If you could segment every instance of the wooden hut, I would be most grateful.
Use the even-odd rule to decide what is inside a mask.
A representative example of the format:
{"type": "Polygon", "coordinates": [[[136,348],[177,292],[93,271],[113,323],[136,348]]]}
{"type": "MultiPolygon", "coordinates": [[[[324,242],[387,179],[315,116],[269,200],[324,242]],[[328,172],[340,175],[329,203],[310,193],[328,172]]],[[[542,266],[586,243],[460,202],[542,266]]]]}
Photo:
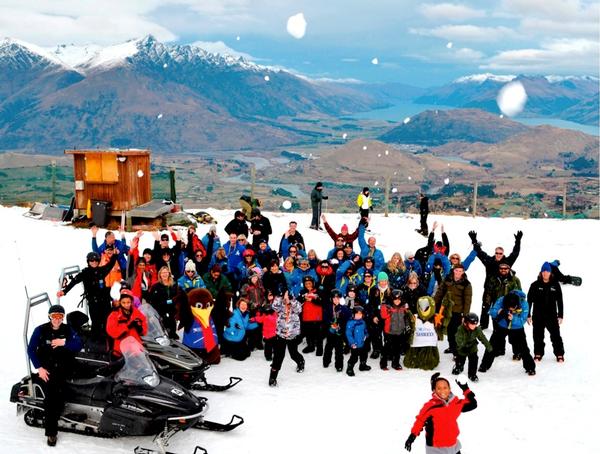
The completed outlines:
{"type": "Polygon", "coordinates": [[[150,201],[152,197],[150,167],[150,150],[144,149],[84,149],[80,150],[65,150],[64,154],[70,154],[74,157],[75,207],[78,213],[85,212],[90,202],[95,200],[110,202],[110,210],[113,215],[128,211],[150,201]]]}

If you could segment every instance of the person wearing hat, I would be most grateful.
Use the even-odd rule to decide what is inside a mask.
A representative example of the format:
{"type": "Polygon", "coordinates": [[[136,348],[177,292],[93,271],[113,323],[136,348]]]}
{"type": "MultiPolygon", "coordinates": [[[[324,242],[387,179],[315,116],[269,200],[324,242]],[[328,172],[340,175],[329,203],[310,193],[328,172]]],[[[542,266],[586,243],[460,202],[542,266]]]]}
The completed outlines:
{"type": "Polygon", "coordinates": [[[410,452],[415,439],[425,427],[426,454],[460,454],[461,446],[458,436],[460,432],[457,422],[459,415],[477,408],[477,402],[473,393],[466,382],[456,381],[463,393],[463,400],[452,393],[449,381],[437,372],[430,379],[432,398],[421,408],[405,444],[405,449],[410,452]]]}
{"type": "Polygon", "coordinates": [[[552,265],[548,262],[544,262],[537,279],[530,286],[527,296],[527,300],[529,304],[528,321],[530,325],[533,321],[534,360],[541,361],[544,355],[545,344],[544,339],[546,329],[549,332],[554,354],[558,362],[564,362],[564,347],[560,331],[560,326],[563,320],[563,300],[561,287],[559,282],[552,274],[552,265]]]}
{"type": "Polygon", "coordinates": [[[91,323],[91,336],[96,339],[105,338],[105,333],[106,321],[111,309],[111,305],[110,288],[105,285],[105,278],[110,272],[117,261],[117,255],[113,254],[108,262],[104,265],[100,266],[100,255],[94,251],[87,254],[87,266],[69,282],[63,282],[63,288],[57,292],[57,298],[66,295],[76,284],[83,283],[84,291],[84,296],[88,306],[91,323]]]}
{"type": "Polygon", "coordinates": [[[112,311],[107,320],[107,333],[113,341],[112,355],[116,358],[120,358],[122,355],[120,348],[121,341],[127,337],[132,336],[142,344],[142,338],[148,331],[146,316],[138,309],[134,307],[133,302],[134,294],[129,290],[126,289],[121,291],[119,301],[119,307],[112,311]]]}
{"type": "Polygon", "coordinates": [[[302,251],[304,254],[305,247],[305,243],[302,235],[297,229],[297,221],[290,221],[288,230],[283,234],[280,241],[279,250],[279,256],[285,259],[289,254],[289,248],[294,245],[298,251],[302,251]]]}
{"type": "Polygon", "coordinates": [[[366,304],[369,298],[369,294],[372,288],[376,285],[375,282],[376,280],[371,271],[368,270],[363,273],[362,282],[358,285],[356,290],[357,298],[364,304],[366,304]]]}
{"type": "Polygon", "coordinates": [[[57,442],[58,421],[64,406],[64,391],[66,381],[73,373],[75,366],[75,354],[81,350],[82,346],[81,340],[73,329],[68,325],[63,323],[65,311],[61,305],[54,305],[49,308],[48,315],[49,321],[35,328],[29,340],[27,351],[32,364],[37,369],[44,393],[44,420],[45,434],[48,446],[55,446],[57,442]]]}
{"type": "Polygon", "coordinates": [[[183,248],[181,239],[179,233],[174,231],[169,225],[168,230],[172,238],[175,242],[175,246],[173,248],[169,247],[169,235],[166,233],[161,234],[157,231],[153,231],[154,240],[153,257],[153,261],[156,265],[157,271],[164,266],[167,266],[173,276],[177,279],[181,276],[182,273],[183,263],[180,268],[180,258],[183,248]]]}
{"type": "Polygon", "coordinates": [[[347,364],[347,368],[346,372],[348,376],[355,376],[354,367],[357,361],[360,361],[359,371],[368,371],[372,369],[367,365],[368,353],[368,331],[367,326],[363,318],[365,310],[362,306],[355,306],[352,312],[354,317],[347,323],[345,332],[348,344],[350,347],[350,357],[347,364]]]}
{"type": "Polygon", "coordinates": [[[419,278],[423,278],[423,269],[420,262],[416,258],[415,251],[409,250],[404,252],[404,265],[408,273],[413,272],[417,274],[419,278]]]}
{"type": "Polygon", "coordinates": [[[525,294],[519,290],[513,290],[505,296],[499,298],[494,304],[490,310],[490,317],[496,321],[490,341],[493,350],[485,353],[478,371],[484,373],[490,369],[499,350],[504,347],[507,335],[509,340],[515,351],[519,352],[525,372],[531,376],[536,375],[536,367],[535,362],[531,355],[527,342],[524,326],[526,322],[529,311],[529,306],[525,294]]]}
{"type": "Polygon", "coordinates": [[[486,336],[478,325],[479,321],[479,316],[471,311],[464,316],[463,323],[458,328],[456,334],[456,343],[457,347],[455,359],[455,365],[452,371],[452,375],[457,375],[463,372],[465,362],[468,358],[468,376],[471,381],[478,382],[477,372],[478,364],[478,341],[485,346],[486,352],[492,352],[492,347],[486,336]]]}
{"type": "Polygon", "coordinates": [[[322,209],[322,200],[326,200],[329,198],[323,194],[323,182],[317,182],[311,192],[310,199],[311,199],[312,217],[310,228],[316,230],[322,230],[320,226],[320,220],[322,209]]]}
{"type": "Polygon", "coordinates": [[[245,215],[242,211],[238,210],[234,214],[234,218],[226,225],[224,229],[227,234],[235,233],[238,236],[242,234],[247,238],[249,234],[248,226],[245,215]]]}
{"type": "Polygon", "coordinates": [[[408,335],[411,330],[412,313],[408,310],[408,306],[403,300],[402,290],[392,290],[391,305],[386,301],[381,307],[381,318],[384,324],[383,328],[384,344],[380,361],[380,369],[387,371],[388,360],[391,360],[391,365],[394,370],[403,370],[400,361],[401,355],[406,352],[408,345],[408,335]]]}
{"type": "Polygon", "coordinates": [[[484,283],[484,290],[482,300],[482,308],[480,318],[481,329],[487,329],[489,324],[489,312],[490,308],[496,301],[489,296],[490,281],[499,274],[499,267],[501,263],[508,264],[511,268],[519,256],[523,232],[519,230],[514,234],[515,240],[514,246],[510,255],[506,256],[503,247],[499,246],[495,247],[495,252],[493,256],[488,255],[482,250],[481,245],[477,238],[477,232],[472,230],[468,234],[479,259],[484,266],[486,271],[486,277],[484,283]]]}
{"type": "Polygon", "coordinates": [[[366,312],[365,317],[369,333],[370,342],[372,347],[372,352],[370,358],[377,359],[383,351],[383,343],[382,339],[383,327],[383,323],[381,319],[381,307],[385,304],[392,305],[392,291],[389,285],[389,279],[386,273],[382,271],[377,274],[377,283],[370,289],[365,308],[366,312]]]}
{"type": "Polygon", "coordinates": [[[334,289],[331,293],[331,300],[324,304],[323,313],[323,325],[326,340],[324,349],[323,360],[323,367],[329,367],[332,357],[334,353],[334,364],[337,372],[343,371],[343,359],[344,335],[347,321],[351,318],[351,311],[347,306],[342,304],[342,294],[340,290],[334,289]]]}
{"type": "Polygon", "coordinates": [[[255,251],[256,255],[256,259],[259,265],[262,269],[263,273],[267,271],[271,262],[271,261],[279,259],[277,252],[271,249],[266,240],[262,239],[259,243],[258,247],[255,251]]]}
{"type": "Polygon", "coordinates": [[[252,246],[255,250],[263,239],[268,243],[269,237],[272,233],[272,229],[270,221],[267,217],[263,216],[261,212],[257,207],[252,210],[252,215],[250,228],[250,232],[253,236],[252,242],[252,246]]]}
{"type": "Polygon", "coordinates": [[[313,353],[316,349],[316,356],[323,356],[323,334],[322,330],[323,318],[323,299],[315,286],[315,282],[311,276],[304,276],[302,283],[303,287],[299,293],[298,299],[302,305],[302,334],[306,339],[307,345],[302,351],[302,353],[313,353]]]}
{"type": "Polygon", "coordinates": [[[325,214],[321,214],[321,218],[323,221],[325,229],[333,241],[336,242],[337,238],[339,237],[343,238],[344,244],[349,243],[351,247],[353,247],[353,243],[358,237],[358,225],[353,233],[349,233],[349,229],[347,224],[343,224],[339,233],[336,233],[332,228],[328,222],[325,214]]]}
{"type": "Polygon", "coordinates": [[[356,202],[358,206],[361,218],[364,220],[368,220],[370,210],[372,209],[372,199],[370,195],[370,191],[368,187],[364,187],[357,197],[357,201],[356,202]]]}
{"type": "Polygon", "coordinates": [[[208,232],[202,237],[201,241],[205,248],[209,257],[212,253],[209,249],[209,240],[212,239],[213,241],[213,245],[212,252],[216,251],[217,249],[221,247],[221,242],[220,238],[217,233],[217,229],[216,225],[212,224],[209,228],[208,232]]]}
{"type": "Polygon", "coordinates": [[[438,252],[431,255],[428,260],[425,269],[426,273],[429,273],[431,277],[428,286],[428,295],[433,295],[442,281],[449,276],[452,266],[447,256],[442,253],[438,252]]]}
{"type": "Polygon", "coordinates": [[[179,278],[177,282],[180,288],[184,290],[186,293],[195,288],[204,288],[206,287],[201,277],[197,274],[197,270],[196,265],[193,260],[188,260],[184,268],[184,274],[179,278]]]}
{"type": "Polygon", "coordinates": [[[209,290],[215,302],[212,314],[213,320],[216,326],[219,337],[222,338],[223,328],[229,314],[229,308],[233,292],[232,286],[229,280],[222,272],[221,265],[215,264],[202,277],[207,289],[209,290]]]}

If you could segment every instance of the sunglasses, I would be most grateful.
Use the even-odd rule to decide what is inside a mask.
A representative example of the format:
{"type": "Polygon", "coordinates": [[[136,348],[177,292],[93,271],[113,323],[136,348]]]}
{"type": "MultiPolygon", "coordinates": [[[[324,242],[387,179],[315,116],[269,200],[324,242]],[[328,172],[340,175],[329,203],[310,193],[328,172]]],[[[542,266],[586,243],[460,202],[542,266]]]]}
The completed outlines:
{"type": "Polygon", "coordinates": [[[499,270],[502,270],[507,271],[511,268],[507,267],[500,267],[499,270]]]}
{"type": "Polygon", "coordinates": [[[90,263],[97,263],[100,261],[96,259],[91,259],[87,261],[90,263]]]}
{"type": "Polygon", "coordinates": [[[58,313],[52,313],[54,314],[50,314],[49,317],[54,320],[62,320],[64,318],[64,314],[58,313]]]}
{"type": "Polygon", "coordinates": [[[504,255],[503,254],[503,252],[495,252],[495,255],[500,256],[504,255]]]}
{"type": "Polygon", "coordinates": [[[184,272],[189,273],[195,273],[195,271],[193,270],[187,270],[184,272]]]}

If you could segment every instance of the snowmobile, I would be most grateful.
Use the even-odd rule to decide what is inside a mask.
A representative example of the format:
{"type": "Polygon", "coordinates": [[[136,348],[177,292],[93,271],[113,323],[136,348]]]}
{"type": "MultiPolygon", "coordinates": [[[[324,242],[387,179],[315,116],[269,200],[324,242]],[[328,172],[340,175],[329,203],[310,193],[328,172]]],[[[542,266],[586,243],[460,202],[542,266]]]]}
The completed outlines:
{"type": "MultiPolygon", "coordinates": [[[[229,383],[222,385],[208,383],[205,376],[205,371],[211,366],[206,363],[190,349],[177,340],[170,339],[160,320],[160,316],[152,306],[147,303],[143,303],[138,309],[147,317],[148,331],[142,338],[143,344],[151,360],[157,369],[160,375],[171,379],[191,390],[210,391],[224,391],[238,384],[243,379],[239,377],[230,377],[229,383]]],[[[97,340],[90,337],[90,332],[86,324],[89,318],[81,312],[75,311],[68,314],[67,319],[68,324],[74,329],[82,339],[84,347],[77,356],[77,360],[84,363],[108,364],[110,360],[110,349],[107,339],[97,340]]]]}
{"type": "MultiPolygon", "coordinates": [[[[208,407],[206,398],[196,396],[172,380],[160,376],[142,345],[134,337],[128,337],[121,342],[122,359],[105,365],[90,365],[77,369],[75,378],[68,380],[65,392],[66,399],[65,408],[59,422],[59,430],[106,437],[155,435],[155,441],[163,451],[172,436],[181,431],[193,428],[215,431],[230,431],[244,423],[243,418],[234,414],[229,423],[223,424],[203,419],[208,407]]],[[[12,387],[10,401],[17,404],[18,413],[23,413],[27,426],[44,427],[44,393],[42,381],[36,373],[31,373],[31,362],[27,361],[28,375],[12,387]]],[[[25,344],[27,348],[27,338],[30,308],[51,300],[45,292],[28,299],[24,332],[25,344]]]]}
{"type": "MultiPolygon", "coordinates": [[[[230,377],[228,383],[221,385],[208,383],[204,373],[211,367],[190,349],[177,340],[170,339],[163,326],[159,315],[153,307],[147,303],[142,303],[139,309],[146,316],[148,324],[148,334],[142,338],[145,348],[160,374],[177,382],[191,390],[222,392],[229,389],[241,382],[243,378],[237,377],[230,377]]],[[[105,340],[98,341],[91,338],[87,323],[89,319],[87,315],[79,311],[75,311],[68,314],[67,319],[68,324],[74,329],[82,339],[84,347],[76,359],[83,362],[100,362],[107,364],[110,358],[110,347],[105,340]]],[[[59,282],[62,288],[79,271],[79,267],[69,267],[63,269],[59,282]]],[[[87,305],[84,298],[81,303],[87,312],[87,305]]]]}

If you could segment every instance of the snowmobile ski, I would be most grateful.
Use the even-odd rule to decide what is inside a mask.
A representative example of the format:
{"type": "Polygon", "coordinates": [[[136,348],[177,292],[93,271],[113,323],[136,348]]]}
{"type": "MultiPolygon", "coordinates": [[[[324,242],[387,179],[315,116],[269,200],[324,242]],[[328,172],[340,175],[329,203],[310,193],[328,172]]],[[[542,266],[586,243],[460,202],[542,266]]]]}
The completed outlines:
{"type": "Polygon", "coordinates": [[[220,392],[227,390],[233,387],[243,380],[239,377],[229,377],[229,383],[224,385],[220,385],[208,383],[200,380],[196,382],[191,384],[190,389],[193,390],[205,391],[220,392]]]}
{"type": "MultiPolygon", "coordinates": [[[[162,451],[158,449],[149,448],[145,448],[138,445],[134,450],[134,454],[175,454],[174,452],[168,451],[162,451]]],[[[204,448],[200,446],[196,446],[192,454],[207,454],[208,451],[204,448]]]]}
{"type": "Polygon", "coordinates": [[[236,428],[240,425],[244,423],[244,421],[242,417],[238,415],[233,415],[231,419],[228,423],[224,424],[206,420],[203,419],[192,426],[193,428],[212,431],[223,432],[227,432],[232,430],[236,428]]]}

